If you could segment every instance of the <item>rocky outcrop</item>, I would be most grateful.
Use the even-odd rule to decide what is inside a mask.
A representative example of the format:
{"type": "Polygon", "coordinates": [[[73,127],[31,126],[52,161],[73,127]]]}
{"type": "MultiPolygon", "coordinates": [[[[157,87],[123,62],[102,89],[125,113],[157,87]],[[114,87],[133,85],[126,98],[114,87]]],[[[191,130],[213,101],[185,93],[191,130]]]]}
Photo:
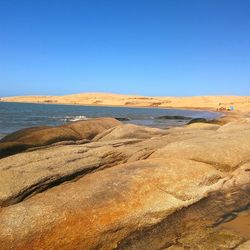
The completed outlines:
{"type": "Polygon", "coordinates": [[[204,175],[211,179],[220,179],[220,173],[204,163],[202,166],[191,161],[174,160],[169,162],[164,162],[160,160],[147,160],[118,166],[88,175],[74,183],[69,183],[45,192],[19,204],[2,210],[0,214],[0,220],[2,227],[0,233],[0,246],[11,246],[12,237],[8,233],[14,220],[16,225],[10,229],[18,240],[12,243],[12,248],[21,249],[28,246],[32,249],[40,248],[45,249],[70,249],[75,241],[80,249],[111,249],[117,247],[120,241],[125,239],[133,232],[158,223],[173,211],[190,204],[194,201],[199,199],[210,189],[209,184],[203,185],[204,175]],[[182,181],[180,181],[180,165],[182,172],[182,181]],[[198,183],[203,183],[198,190],[197,187],[198,183]],[[185,181],[187,177],[192,179],[185,181]]]}
{"type": "Polygon", "coordinates": [[[250,248],[250,240],[242,244],[238,247],[237,246],[236,250],[249,250],[250,248]]]}
{"type": "Polygon", "coordinates": [[[131,124],[125,124],[127,125],[122,125],[114,127],[99,134],[94,138],[94,141],[104,141],[122,139],[135,139],[133,138],[140,139],[146,139],[150,138],[154,136],[159,136],[168,134],[168,132],[169,131],[156,128],[152,128],[144,126],[139,126],[131,124]]]}
{"type": "Polygon", "coordinates": [[[9,135],[8,135],[0,140],[0,158],[8,156],[16,153],[21,152],[29,148],[44,146],[63,141],[74,141],[86,139],[91,139],[101,132],[112,127],[122,124],[115,119],[111,118],[97,118],[95,119],[75,122],[61,126],[53,127],[43,126],[45,127],[36,127],[20,130],[9,135]]]}
{"type": "Polygon", "coordinates": [[[220,132],[214,133],[207,137],[201,136],[182,141],[180,141],[169,144],[153,153],[150,157],[154,158],[158,157],[162,157],[166,158],[173,157],[188,159],[194,160],[200,162],[204,162],[213,165],[215,168],[226,171],[231,171],[235,169],[240,165],[246,162],[250,161],[250,155],[249,130],[246,130],[235,133],[230,133],[220,132]]]}
{"type": "Polygon", "coordinates": [[[133,125],[118,125],[99,132],[95,135],[90,132],[89,143],[68,145],[59,144],[43,147],[6,157],[0,160],[0,249],[153,249],[230,249],[246,245],[247,239],[231,230],[220,229],[220,225],[248,207],[250,202],[250,123],[245,120],[240,122],[228,124],[223,126],[211,124],[194,124],[184,127],[162,130],[133,125]],[[235,126],[243,126],[245,130],[237,130],[235,126]]]}

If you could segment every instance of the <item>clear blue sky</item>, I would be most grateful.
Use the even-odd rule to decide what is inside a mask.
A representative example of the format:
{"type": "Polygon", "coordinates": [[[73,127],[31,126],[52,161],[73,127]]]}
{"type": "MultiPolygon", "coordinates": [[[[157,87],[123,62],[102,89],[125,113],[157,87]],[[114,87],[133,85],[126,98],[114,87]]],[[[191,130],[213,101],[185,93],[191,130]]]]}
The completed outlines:
{"type": "Polygon", "coordinates": [[[72,0],[0,0],[0,96],[43,94],[50,95],[58,95],[83,92],[107,92],[149,95],[171,95],[175,96],[229,94],[240,95],[250,95],[250,0],[94,0],[82,1],[72,0]]]}

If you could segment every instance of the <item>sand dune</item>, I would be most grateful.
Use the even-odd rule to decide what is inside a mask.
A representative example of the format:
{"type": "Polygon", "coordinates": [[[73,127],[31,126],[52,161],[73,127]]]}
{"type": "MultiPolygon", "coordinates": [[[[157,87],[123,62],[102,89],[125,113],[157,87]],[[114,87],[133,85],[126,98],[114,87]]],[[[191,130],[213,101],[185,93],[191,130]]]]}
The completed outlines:
{"type": "Polygon", "coordinates": [[[128,95],[105,93],[81,93],[79,94],[68,95],[60,96],[26,96],[6,97],[2,97],[0,100],[8,102],[17,102],[40,103],[63,104],[97,105],[120,106],[143,107],[158,107],[181,108],[206,109],[215,110],[221,107],[225,107],[234,106],[235,110],[246,112],[250,111],[250,96],[204,96],[182,97],[150,97],[135,95],[128,95]]]}

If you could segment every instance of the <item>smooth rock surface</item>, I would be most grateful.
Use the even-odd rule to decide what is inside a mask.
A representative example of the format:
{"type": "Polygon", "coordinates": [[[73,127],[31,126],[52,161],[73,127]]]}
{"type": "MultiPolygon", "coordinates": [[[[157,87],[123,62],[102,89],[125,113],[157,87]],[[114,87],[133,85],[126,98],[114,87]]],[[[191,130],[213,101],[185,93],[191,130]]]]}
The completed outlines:
{"type": "Polygon", "coordinates": [[[75,122],[61,126],[53,127],[36,127],[20,130],[9,135],[8,135],[0,140],[0,158],[8,156],[16,153],[21,152],[29,148],[43,146],[52,144],[57,142],[64,141],[74,141],[86,139],[91,139],[101,132],[112,127],[122,124],[119,121],[113,118],[97,118],[95,119],[75,122]]]}
{"type": "Polygon", "coordinates": [[[35,196],[19,204],[3,209],[0,213],[0,245],[2,249],[11,246],[12,237],[8,232],[11,230],[16,239],[12,244],[17,250],[28,246],[32,249],[41,247],[45,249],[70,249],[73,242],[77,242],[79,249],[110,249],[116,245],[131,232],[135,231],[142,227],[150,226],[159,222],[169,214],[202,198],[210,190],[214,190],[222,174],[208,165],[189,161],[176,160],[166,161],[153,159],[117,166],[88,175],[74,183],[65,184],[35,196]]]}
{"type": "Polygon", "coordinates": [[[250,240],[242,244],[238,247],[237,246],[236,250],[249,250],[250,248],[250,240]]]}
{"type": "Polygon", "coordinates": [[[164,135],[168,134],[168,131],[166,130],[156,128],[152,128],[144,126],[139,126],[131,124],[128,124],[124,125],[120,125],[105,131],[97,135],[94,139],[94,141],[103,141],[121,139],[130,139],[128,138],[135,139],[133,138],[140,139],[146,139],[154,137],[152,136],[157,136],[164,135]]]}
{"type": "MultiPolygon", "coordinates": [[[[80,136],[85,138],[84,144],[79,144],[65,145],[61,142],[37,148],[0,159],[0,249],[142,249],[148,250],[161,249],[230,249],[243,247],[247,240],[244,236],[228,230],[221,230],[219,226],[250,205],[250,125],[245,119],[224,125],[204,124],[197,123],[183,127],[164,130],[132,125],[103,126],[96,128],[89,127],[80,136]]],[[[77,131],[79,123],[72,128],[77,131]]]]}
{"type": "Polygon", "coordinates": [[[225,171],[229,171],[233,170],[238,167],[242,163],[250,161],[250,134],[249,130],[239,131],[232,133],[231,129],[228,133],[224,132],[216,132],[212,134],[205,136],[205,135],[183,141],[174,142],[158,150],[149,157],[153,158],[158,157],[175,157],[179,158],[190,159],[200,162],[205,162],[212,165],[216,168],[225,171]]]}

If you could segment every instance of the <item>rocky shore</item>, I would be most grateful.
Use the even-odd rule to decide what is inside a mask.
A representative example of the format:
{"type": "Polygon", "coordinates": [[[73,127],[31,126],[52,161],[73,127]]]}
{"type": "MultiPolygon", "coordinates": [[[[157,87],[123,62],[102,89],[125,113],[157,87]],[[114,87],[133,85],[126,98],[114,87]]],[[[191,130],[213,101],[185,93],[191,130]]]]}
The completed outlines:
{"type": "Polygon", "coordinates": [[[232,227],[222,226],[232,220],[250,207],[250,120],[247,114],[232,113],[214,123],[195,123],[182,127],[171,128],[166,130],[126,124],[112,118],[102,118],[76,122],[57,127],[41,127],[23,130],[7,136],[0,141],[0,249],[164,249],[249,249],[249,236],[236,230],[232,227]]]}

